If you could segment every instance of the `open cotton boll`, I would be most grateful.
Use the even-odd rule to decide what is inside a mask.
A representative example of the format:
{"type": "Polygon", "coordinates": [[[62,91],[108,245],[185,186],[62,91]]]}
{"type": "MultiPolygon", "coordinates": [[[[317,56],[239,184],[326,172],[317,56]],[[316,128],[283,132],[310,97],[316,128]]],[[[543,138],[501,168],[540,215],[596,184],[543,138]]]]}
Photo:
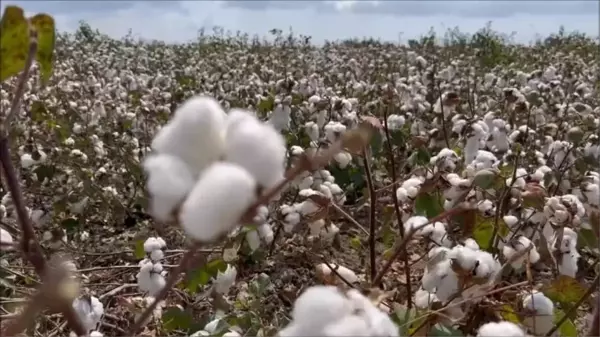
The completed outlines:
{"type": "Polygon", "coordinates": [[[515,261],[511,263],[512,268],[518,269],[522,267],[524,262],[528,259],[530,263],[535,263],[539,261],[540,255],[537,250],[534,244],[526,237],[521,235],[516,238],[512,244],[508,244],[504,246],[502,250],[504,256],[507,260],[511,260],[513,256],[522,254],[526,250],[531,246],[532,246],[531,250],[515,260],[515,261]]]}
{"type": "Polygon", "coordinates": [[[415,296],[414,300],[415,306],[421,309],[426,309],[430,307],[434,302],[439,302],[439,300],[436,295],[425,290],[421,288],[421,289],[417,290],[414,296],[415,296]]]}
{"type": "Polygon", "coordinates": [[[233,124],[228,124],[226,135],[225,157],[227,161],[237,164],[246,169],[255,179],[259,185],[265,188],[269,188],[273,186],[283,179],[284,169],[284,165],[287,151],[284,139],[271,125],[265,124],[254,118],[243,118],[236,122],[240,118],[235,116],[245,112],[231,111],[229,117],[233,119],[233,124]]]}
{"type": "Polygon", "coordinates": [[[263,223],[257,227],[257,230],[260,237],[261,238],[265,241],[265,243],[269,244],[273,241],[274,237],[274,233],[272,228],[270,224],[268,223],[263,223]]]}
{"type": "MultiPolygon", "coordinates": [[[[529,328],[534,335],[539,336],[545,336],[549,330],[553,328],[554,324],[554,305],[552,301],[542,293],[536,290],[535,290],[525,295],[522,302],[523,308],[533,313],[533,316],[527,317],[524,319],[523,324],[529,328]]],[[[556,334],[552,335],[556,337],[556,334]]]]}
{"type": "Polygon", "coordinates": [[[334,284],[344,284],[346,283],[339,279],[338,275],[346,281],[350,283],[354,283],[359,282],[359,279],[355,272],[343,266],[335,264],[329,264],[321,263],[316,266],[316,275],[323,281],[327,284],[333,285],[334,284]],[[334,271],[336,272],[332,271],[332,267],[334,271]]]}
{"type": "Polygon", "coordinates": [[[481,326],[478,331],[477,337],[526,337],[526,333],[517,325],[511,322],[505,321],[500,322],[493,322],[487,323],[481,326]]]}
{"type": "Polygon", "coordinates": [[[418,235],[424,227],[429,221],[426,217],[422,216],[412,216],[404,223],[404,227],[405,235],[406,235],[412,231],[417,231],[416,234],[418,235]]]}
{"type": "Polygon", "coordinates": [[[559,274],[571,277],[571,278],[575,278],[578,270],[578,262],[580,255],[575,247],[568,252],[564,253],[560,256],[558,266],[557,265],[559,274]]]}
{"type": "Polygon", "coordinates": [[[77,298],[73,301],[72,305],[80,320],[84,327],[89,331],[95,329],[101,318],[104,312],[104,308],[102,303],[96,297],[92,296],[84,296],[77,298]]]}
{"type": "Polygon", "coordinates": [[[369,336],[398,336],[398,328],[389,317],[388,314],[378,308],[365,296],[355,289],[352,289],[347,292],[347,298],[351,301],[352,305],[357,313],[355,315],[366,321],[369,328],[369,336]]]}
{"type": "Polygon", "coordinates": [[[180,221],[183,228],[189,236],[202,242],[209,242],[215,240],[221,235],[228,232],[237,225],[240,218],[256,198],[256,182],[246,170],[237,165],[223,162],[213,164],[205,170],[185,201],[182,205],[180,211],[180,221]]]}
{"type": "Polygon", "coordinates": [[[167,221],[171,220],[173,211],[183,200],[194,183],[194,178],[186,163],[177,157],[166,154],[150,155],[144,162],[143,166],[148,176],[146,183],[148,191],[151,196],[151,211],[154,217],[160,221],[167,221]]]}
{"type": "Polygon", "coordinates": [[[325,327],[323,331],[323,336],[333,337],[352,336],[372,336],[368,323],[362,318],[357,316],[352,315],[350,316],[346,316],[337,321],[333,322],[325,327]]]}
{"type": "Polygon", "coordinates": [[[150,276],[149,285],[148,290],[147,290],[150,296],[156,296],[166,285],[166,281],[164,277],[160,274],[156,273],[151,273],[150,276]]]}
{"type": "Polygon", "coordinates": [[[205,96],[195,96],[184,102],[176,111],[173,118],[157,133],[152,142],[151,147],[158,152],[164,154],[170,154],[178,157],[188,164],[192,174],[197,174],[221,157],[225,147],[223,134],[226,126],[226,114],[219,104],[215,99],[205,96]]]}
{"type": "Polygon", "coordinates": [[[248,230],[250,231],[246,232],[245,238],[251,251],[253,252],[257,250],[260,246],[260,238],[257,230],[248,230]]]}
{"type": "Polygon", "coordinates": [[[347,167],[350,163],[352,160],[352,155],[346,151],[342,151],[334,155],[334,159],[337,163],[339,167],[343,169],[347,167]]]}
{"type": "Polygon", "coordinates": [[[12,236],[9,232],[2,228],[0,228],[0,250],[5,250],[3,251],[12,250],[13,240],[12,236]]]}
{"type": "Polygon", "coordinates": [[[229,290],[235,283],[237,275],[237,269],[233,265],[228,265],[226,270],[223,272],[219,271],[215,279],[214,284],[214,289],[217,293],[222,294],[226,294],[229,290]]]}
{"type": "Polygon", "coordinates": [[[323,332],[325,327],[333,322],[337,321],[346,316],[351,315],[353,309],[348,300],[336,287],[330,286],[313,286],[304,291],[295,301],[292,311],[293,324],[298,324],[302,329],[306,336],[316,336],[323,332]]]}

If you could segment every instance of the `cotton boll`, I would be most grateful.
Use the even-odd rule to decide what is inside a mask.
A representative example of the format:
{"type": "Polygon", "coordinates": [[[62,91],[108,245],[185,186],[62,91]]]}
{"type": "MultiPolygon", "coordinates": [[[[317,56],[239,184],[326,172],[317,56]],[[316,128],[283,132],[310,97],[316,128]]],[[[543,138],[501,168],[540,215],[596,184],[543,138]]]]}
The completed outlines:
{"type": "Polygon", "coordinates": [[[148,291],[151,287],[151,273],[149,272],[141,272],[141,271],[136,275],[138,288],[143,292],[148,291]]]}
{"type": "Polygon", "coordinates": [[[422,216],[413,216],[408,219],[404,224],[405,235],[406,235],[412,231],[416,230],[419,231],[423,229],[424,225],[428,223],[429,221],[426,217],[422,216]]]}
{"type": "Polygon", "coordinates": [[[338,320],[333,322],[325,327],[323,331],[323,336],[334,337],[341,336],[339,337],[346,336],[350,337],[353,336],[371,336],[370,328],[366,321],[362,318],[357,316],[345,316],[338,320]]]}
{"type": "Polygon", "coordinates": [[[474,251],[477,251],[481,249],[475,240],[471,238],[467,238],[464,243],[464,247],[468,248],[474,251]]]}
{"type": "Polygon", "coordinates": [[[507,215],[503,217],[503,219],[504,223],[510,228],[512,229],[518,222],[518,218],[515,216],[511,215],[507,215]]]}
{"type": "Polygon", "coordinates": [[[420,289],[416,291],[414,300],[415,306],[421,309],[425,309],[430,308],[431,304],[436,303],[434,302],[439,302],[439,300],[435,294],[427,291],[423,289],[420,289]]]}
{"type": "Polygon", "coordinates": [[[151,275],[150,273],[150,281],[149,285],[148,292],[150,296],[156,296],[166,285],[166,281],[164,277],[160,274],[156,273],[152,273],[151,275]]]}
{"type": "Polygon", "coordinates": [[[314,122],[308,122],[304,125],[304,129],[306,133],[312,141],[318,141],[319,137],[319,126],[314,122]]]}
{"type": "Polygon", "coordinates": [[[180,214],[180,222],[187,234],[197,240],[205,242],[213,241],[223,234],[228,232],[236,225],[241,217],[256,198],[256,183],[252,176],[244,169],[234,164],[221,162],[214,164],[207,168],[193,188],[188,197],[181,207],[180,214]]]}
{"type": "Polygon", "coordinates": [[[234,285],[237,275],[237,271],[235,267],[229,264],[227,268],[224,272],[219,271],[215,280],[214,284],[214,288],[216,292],[220,294],[224,294],[228,293],[230,288],[234,285]]]}
{"type": "Polygon", "coordinates": [[[323,332],[325,326],[342,318],[351,315],[353,308],[349,304],[347,299],[336,287],[330,286],[313,286],[304,291],[295,301],[292,311],[292,317],[295,323],[304,328],[305,336],[316,336],[323,332]]]}
{"type": "Polygon", "coordinates": [[[352,158],[351,154],[345,151],[342,151],[334,155],[334,159],[338,164],[338,166],[342,169],[346,168],[349,165],[352,160],[352,158]]]}
{"type": "Polygon", "coordinates": [[[260,246],[260,238],[258,233],[257,230],[251,230],[247,232],[246,233],[245,238],[251,251],[253,252],[257,250],[260,246]]]}
{"type": "MultiPolygon", "coordinates": [[[[359,282],[359,279],[355,272],[343,266],[335,264],[328,264],[322,263],[316,266],[316,274],[323,280],[330,282],[333,280],[337,280],[339,279],[338,275],[342,277],[345,280],[350,283],[355,283],[359,282]],[[337,275],[333,272],[332,267],[337,273],[337,275]]],[[[340,279],[338,283],[342,284],[346,283],[341,280],[340,279]]]]}
{"type": "Polygon", "coordinates": [[[29,168],[36,164],[36,161],[33,159],[31,154],[26,153],[22,155],[20,160],[21,162],[21,167],[25,169],[29,168]]]}
{"type": "Polygon", "coordinates": [[[541,292],[535,290],[530,293],[525,294],[522,301],[523,303],[523,307],[536,313],[539,315],[553,315],[554,311],[554,305],[552,301],[541,292]]]}
{"type": "Polygon", "coordinates": [[[259,235],[265,242],[265,243],[269,244],[273,241],[274,237],[274,233],[270,224],[266,223],[262,223],[264,224],[259,225],[257,229],[259,235]]]}
{"type": "Polygon", "coordinates": [[[463,246],[457,246],[452,249],[450,253],[450,257],[452,261],[456,266],[461,268],[463,271],[468,272],[472,271],[478,264],[478,256],[477,252],[463,246]]]}
{"type": "Polygon", "coordinates": [[[214,334],[217,330],[218,326],[221,321],[220,317],[215,319],[211,320],[210,322],[205,325],[203,330],[209,333],[210,334],[214,334]]]}
{"type": "Polygon", "coordinates": [[[523,322],[535,335],[542,336],[546,334],[554,325],[554,303],[542,293],[535,290],[534,291],[525,295],[523,299],[523,307],[534,314],[532,317],[527,317],[523,322]]]}
{"type": "Polygon", "coordinates": [[[0,228],[0,250],[6,251],[8,250],[12,250],[13,240],[12,236],[9,232],[2,228],[0,228]]]}
{"type": "Polygon", "coordinates": [[[235,331],[229,331],[225,333],[221,336],[224,337],[241,337],[240,333],[239,333],[235,331]]]}
{"type": "Polygon", "coordinates": [[[164,257],[164,253],[162,250],[158,249],[153,251],[152,251],[150,255],[151,260],[156,262],[162,260],[164,257]]]}
{"type": "Polygon", "coordinates": [[[575,278],[578,270],[578,265],[577,263],[580,257],[580,255],[575,247],[571,251],[560,256],[560,260],[558,264],[558,270],[559,274],[571,277],[571,278],[575,278]]]}
{"type": "Polygon", "coordinates": [[[163,265],[160,263],[157,263],[153,264],[152,272],[157,273],[161,273],[163,270],[163,265]]]}
{"type": "MultiPolygon", "coordinates": [[[[250,118],[236,123],[228,124],[226,135],[225,157],[227,161],[237,164],[246,169],[255,178],[259,185],[268,188],[272,187],[283,178],[285,158],[287,150],[283,137],[272,126],[265,124],[254,118],[250,118]]],[[[233,110],[230,114],[235,121],[235,116],[233,110]]]]}
{"type": "Polygon", "coordinates": [[[517,325],[511,322],[504,321],[496,323],[496,322],[487,323],[481,326],[478,331],[477,337],[500,337],[498,336],[507,337],[526,337],[525,332],[517,325]]]}
{"type": "Polygon", "coordinates": [[[197,174],[221,157],[225,148],[223,133],[226,126],[226,114],[215,99],[205,96],[196,96],[189,99],[178,108],[170,122],[160,130],[154,138],[151,147],[160,153],[173,155],[178,157],[188,165],[192,174],[197,174]]]}
{"type": "Polygon", "coordinates": [[[94,296],[84,297],[77,298],[73,301],[72,305],[80,320],[83,325],[88,331],[94,329],[99,322],[104,312],[103,304],[94,296]]]}
{"type": "Polygon", "coordinates": [[[102,337],[104,336],[103,333],[102,333],[98,331],[92,331],[89,333],[89,337],[102,337]]]}
{"type": "Polygon", "coordinates": [[[167,221],[171,219],[171,214],[178,204],[182,202],[185,197],[194,183],[193,175],[186,164],[178,158],[167,154],[160,154],[150,156],[145,160],[143,165],[148,177],[146,184],[151,197],[151,211],[155,218],[160,221],[167,221]]]}

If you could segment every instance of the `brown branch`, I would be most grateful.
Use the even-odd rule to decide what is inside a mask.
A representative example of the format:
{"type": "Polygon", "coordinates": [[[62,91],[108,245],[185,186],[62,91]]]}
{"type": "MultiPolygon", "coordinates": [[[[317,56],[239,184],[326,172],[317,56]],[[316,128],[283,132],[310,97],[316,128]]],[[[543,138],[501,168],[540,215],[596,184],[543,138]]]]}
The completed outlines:
{"type": "MultiPolygon", "coordinates": [[[[386,147],[388,159],[390,163],[390,173],[392,181],[393,190],[391,194],[394,206],[396,218],[397,218],[400,237],[404,238],[404,228],[400,208],[400,204],[396,192],[398,188],[397,183],[396,174],[395,161],[388,124],[388,116],[387,109],[383,109],[384,119],[384,129],[386,136],[386,147]]],[[[408,296],[407,303],[407,307],[410,311],[412,307],[412,287],[410,273],[410,267],[408,254],[405,247],[403,254],[404,266],[404,270],[406,278],[406,287],[408,296]]]]}
{"type": "Polygon", "coordinates": [[[370,165],[370,151],[366,146],[363,152],[363,163],[365,171],[366,181],[369,192],[370,206],[369,215],[369,248],[370,270],[370,279],[373,280],[376,276],[376,255],[375,251],[376,225],[376,220],[377,196],[374,187],[372,177],[372,173],[370,165]]]}

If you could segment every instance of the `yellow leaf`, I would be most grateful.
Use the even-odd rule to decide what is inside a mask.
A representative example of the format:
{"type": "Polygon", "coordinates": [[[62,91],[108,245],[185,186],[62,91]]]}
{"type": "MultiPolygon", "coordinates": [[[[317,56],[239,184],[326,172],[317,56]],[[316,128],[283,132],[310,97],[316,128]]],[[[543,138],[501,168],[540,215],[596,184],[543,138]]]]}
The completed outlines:
{"type": "Polygon", "coordinates": [[[37,31],[38,39],[38,47],[36,55],[36,59],[40,65],[42,83],[46,83],[51,76],[53,65],[53,54],[55,42],[55,23],[53,18],[46,14],[38,14],[29,19],[29,20],[33,28],[37,31]]]}
{"type": "Polygon", "coordinates": [[[505,304],[500,309],[500,314],[505,320],[519,325],[520,321],[514,310],[511,305],[505,304]]]}
{"type": "Polygon", "coordinates": [[[7,6],[0,22],[0,82],[19,73],[24,68],[29,50],[29,30],[27,20],[25,19],[23,10],[16,6],[7,6]]]}
{"type": "Polygon", "coordinates": [[[579,282],[573,278],[564,275],[560,275],[549,284],[542,289],[542,291],[547,297],[556,302],[567,303],[572,304],[576,302],[586,293],[586,289],[579,282]]]}

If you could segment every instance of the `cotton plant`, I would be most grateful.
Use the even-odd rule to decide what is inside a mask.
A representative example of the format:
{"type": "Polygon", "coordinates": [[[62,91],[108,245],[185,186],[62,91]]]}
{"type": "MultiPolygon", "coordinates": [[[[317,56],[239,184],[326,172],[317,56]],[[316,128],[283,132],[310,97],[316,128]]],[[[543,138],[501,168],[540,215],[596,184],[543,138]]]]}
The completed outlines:
{"type": "Polygon", "coordinates": [[[167,272],[164,268],[161,261],[164,259],[164,250],[166,247],[166,242],[160,237],[149,237],[143,244],[144,251],[148,256],[139,262],[140,269],[136,277],[139,289],[143,292],[147,292],[149,296],[155,296],[166,286],[166,278],[167,272]]]}

